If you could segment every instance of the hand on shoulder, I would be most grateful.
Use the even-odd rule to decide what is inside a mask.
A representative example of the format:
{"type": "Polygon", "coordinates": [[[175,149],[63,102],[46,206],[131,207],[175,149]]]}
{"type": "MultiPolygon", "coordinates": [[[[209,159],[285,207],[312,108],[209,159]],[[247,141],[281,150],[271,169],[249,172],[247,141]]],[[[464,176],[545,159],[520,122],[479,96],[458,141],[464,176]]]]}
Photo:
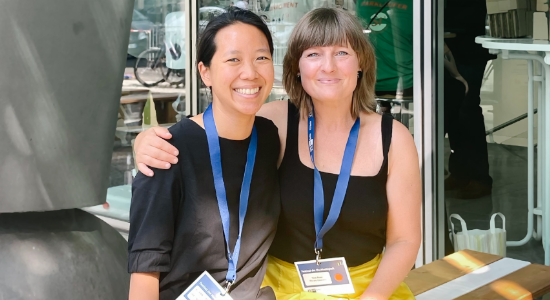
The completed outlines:
{"type": "Polygon", "coordinates": [[[177,163],[178,160],[177,155],[179,154],[178,149],[165,140],[173,138],[167,128],[159,127],[154,127],[138,134],[134,143],[134,150],[135,154],[134,158],[137,166],[140,172],[147,176],[153,176],[154,172],[148,167],[152,167],[160,169],[169,169],[171,165],[177,163]]]}

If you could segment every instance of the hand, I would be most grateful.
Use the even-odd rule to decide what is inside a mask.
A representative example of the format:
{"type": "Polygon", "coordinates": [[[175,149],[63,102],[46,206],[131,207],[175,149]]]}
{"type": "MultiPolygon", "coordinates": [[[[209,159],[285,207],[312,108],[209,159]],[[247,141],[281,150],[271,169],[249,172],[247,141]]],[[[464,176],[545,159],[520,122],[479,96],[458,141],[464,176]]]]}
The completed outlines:
{"type": "Polygon", "coordinates": [[[172,136],[166,128],[158,127],[153,127],[137,135],[134,144],[135,158],[139,171],[145,175],[150,177],[154,175],[153,171],[148,167],[152,167],[160,169],[168,169],[171,167],[170,163],[174,164],[178,162],[177,156],[179,153],[177,149],[164,139],[170,139],[172,136]]]}
{"type": "Polygon", "coordinates": [[[457,79],[457,80],[461,82],[465,85],[465,94],[467,94],[469,90],[468,84],[466,80],[461,76],[459,76],[455,78],[457,79]]]}

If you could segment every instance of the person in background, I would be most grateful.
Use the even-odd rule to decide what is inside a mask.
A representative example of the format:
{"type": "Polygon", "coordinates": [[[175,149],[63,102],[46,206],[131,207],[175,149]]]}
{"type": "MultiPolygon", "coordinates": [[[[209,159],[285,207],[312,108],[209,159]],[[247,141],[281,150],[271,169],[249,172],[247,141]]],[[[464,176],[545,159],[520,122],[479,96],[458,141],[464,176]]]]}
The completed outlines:
{"type": "Polygon", "coordinates": [[[493,181],[489,173],[489,162],[484,120],[481,107],[480,91],[487,62],[494,58],[487,50],[475,42],[475,37],[485,35],[486,5],[484,1],[472,0],[447,0],[444,13],[445,31],[452,33],[456,37],[444,39],[448,47],[445,52],[445,63],[456,64],[457,70],[468,84],[465,97],[458,97],[462,88],[446,80],[445,84],[446,94],[456,99],[453,105],[456,109],[457,115],[451,117],[446,126],[451,145],[451,154],[449,160],[449,170],[450,174],[445,181],[445,190],[456,190],[455,198],[464,199],[475,199],[491,194],[493,181]]]}
{"type": "MultiPolygon", "coordinates": [[[[376,95],[385,98],[412,98],[413,90],[413,0],[369,0],[367,1],[357,1],[357,16],[361,21],[364,28],[370,30],[368,37],[375,47],[377,59],[377,72],[376,95]]],[[[457,133],[458,117],[462,100],[468,91],[468,83],[460,73],[458,69],[452,53],[448,46],[444,43],[444,120],[445,132],[449,134],[449,139],[452,147],[463,142],[457,133]]],[[[380,101],[380,111],[387,114],[391,113],[391,103],[384,101],[380,101]]],[[[453,253],[453,249],[450,239],[446,236],[445,242],[447,254],[453,253]]],[[[448,189],[453,186],[453,177],[444,185],[448,189]]],[[[446,233],[448,231],[448,222],[445,222],[446,233]]],[[[453,172],[458,167],[453,163],[453,172]]]]}
{"type": "Polygon", "coordinates": [[[173,300],[179,297],[205,270],[222,286],[227,286],[233,299],[251,300],[255,299],[276,300],[270,288],[260,288],[267,266],[266,254],[274,237],[280,209],[277,168],[280,147],[277,130],[272,121],[255,115],[267,98],[273,85],[274,73],[272,60],[273,46],[269,29],[261,19],[252,12],[235,9],[214,18],[206,27],[197,46],[198,69],[202,80],[211,90],[213,101],[205,113],[179,122],[170,128],[172,146],[181,153],[182,160],[167,170],[157,169],[155,177],[147,177],[140,172],[133,181],[128,244],[128,269],[131,274],[129,300],[173,300]]]}

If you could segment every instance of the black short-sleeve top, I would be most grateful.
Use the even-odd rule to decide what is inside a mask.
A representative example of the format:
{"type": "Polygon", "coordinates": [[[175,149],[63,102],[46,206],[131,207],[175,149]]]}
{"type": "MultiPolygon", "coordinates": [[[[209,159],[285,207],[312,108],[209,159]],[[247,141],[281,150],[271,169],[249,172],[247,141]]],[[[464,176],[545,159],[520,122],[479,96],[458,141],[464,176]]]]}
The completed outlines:
{"type": "MultiPolygon", "coordinates": [[[[225,281],[228,265],[224,235],[214,186],[214,182],[205,130],[192,120],[184,119],[169,129],[172,136],[170,143],[179,150],[179,162],[167,170],[155,169],[155,175],[150,178],[139,173],[133,182],[130,221],[128,269],[130,273],[160,272],[160,300],[175,299],[206,269],[220,284],[225,281]]],[[[266,255],[275,234],[280,209],[277,167],[280,145],[276,126],[266,118],[256,117],[255,124],[258,135],[258,146],[252,178],[248,209],[243,227],[241,248],[237,269],[237,280],[230,291],[233,299],[252,299],[263,298],[258,296],[266,265],[266,255]]],[[[234,249],[238,233],[239,200],[250,138],[243,140],[231,140],[220,138],[223,177],[225,183],[230,219],[230,250],[234,249]]]]}

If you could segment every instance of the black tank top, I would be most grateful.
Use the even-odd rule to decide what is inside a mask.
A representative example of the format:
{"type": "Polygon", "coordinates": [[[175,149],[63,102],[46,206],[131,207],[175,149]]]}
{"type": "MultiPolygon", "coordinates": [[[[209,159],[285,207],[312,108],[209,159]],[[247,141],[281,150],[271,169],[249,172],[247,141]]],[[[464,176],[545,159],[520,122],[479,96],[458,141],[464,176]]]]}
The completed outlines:
{"type": "MultiPolygon", "coordinates": [[[[388,167],[388,152],[390,147],[392,134],[392,116],[383,114],[381,128],[384,160],[377,176],[351,176],[340,216],[334,226],[324,237],[322,258],[345,257],[349,267],[357,266],[367,262],[383,251],[386,241],[386,228],[388,209],[386,190],[388,167]]],[[[298,128],[300,116],[296,107],[289,102],[288,113],[288,123],[286,147],[283,160],[279,170],[281,197],[281,212],[276,235],[269,252],[273,256],[291,263],[298,261],[310,260],[315,259],[314,244],[316,235],[314,226],[313,195],[314,187],[313,170],[306,166],[300,161],[298,149],[298,128]]],[[[324,221],[326,220],[335,190],[338,175],[321,172],[325,199],[324,221]]]]}

